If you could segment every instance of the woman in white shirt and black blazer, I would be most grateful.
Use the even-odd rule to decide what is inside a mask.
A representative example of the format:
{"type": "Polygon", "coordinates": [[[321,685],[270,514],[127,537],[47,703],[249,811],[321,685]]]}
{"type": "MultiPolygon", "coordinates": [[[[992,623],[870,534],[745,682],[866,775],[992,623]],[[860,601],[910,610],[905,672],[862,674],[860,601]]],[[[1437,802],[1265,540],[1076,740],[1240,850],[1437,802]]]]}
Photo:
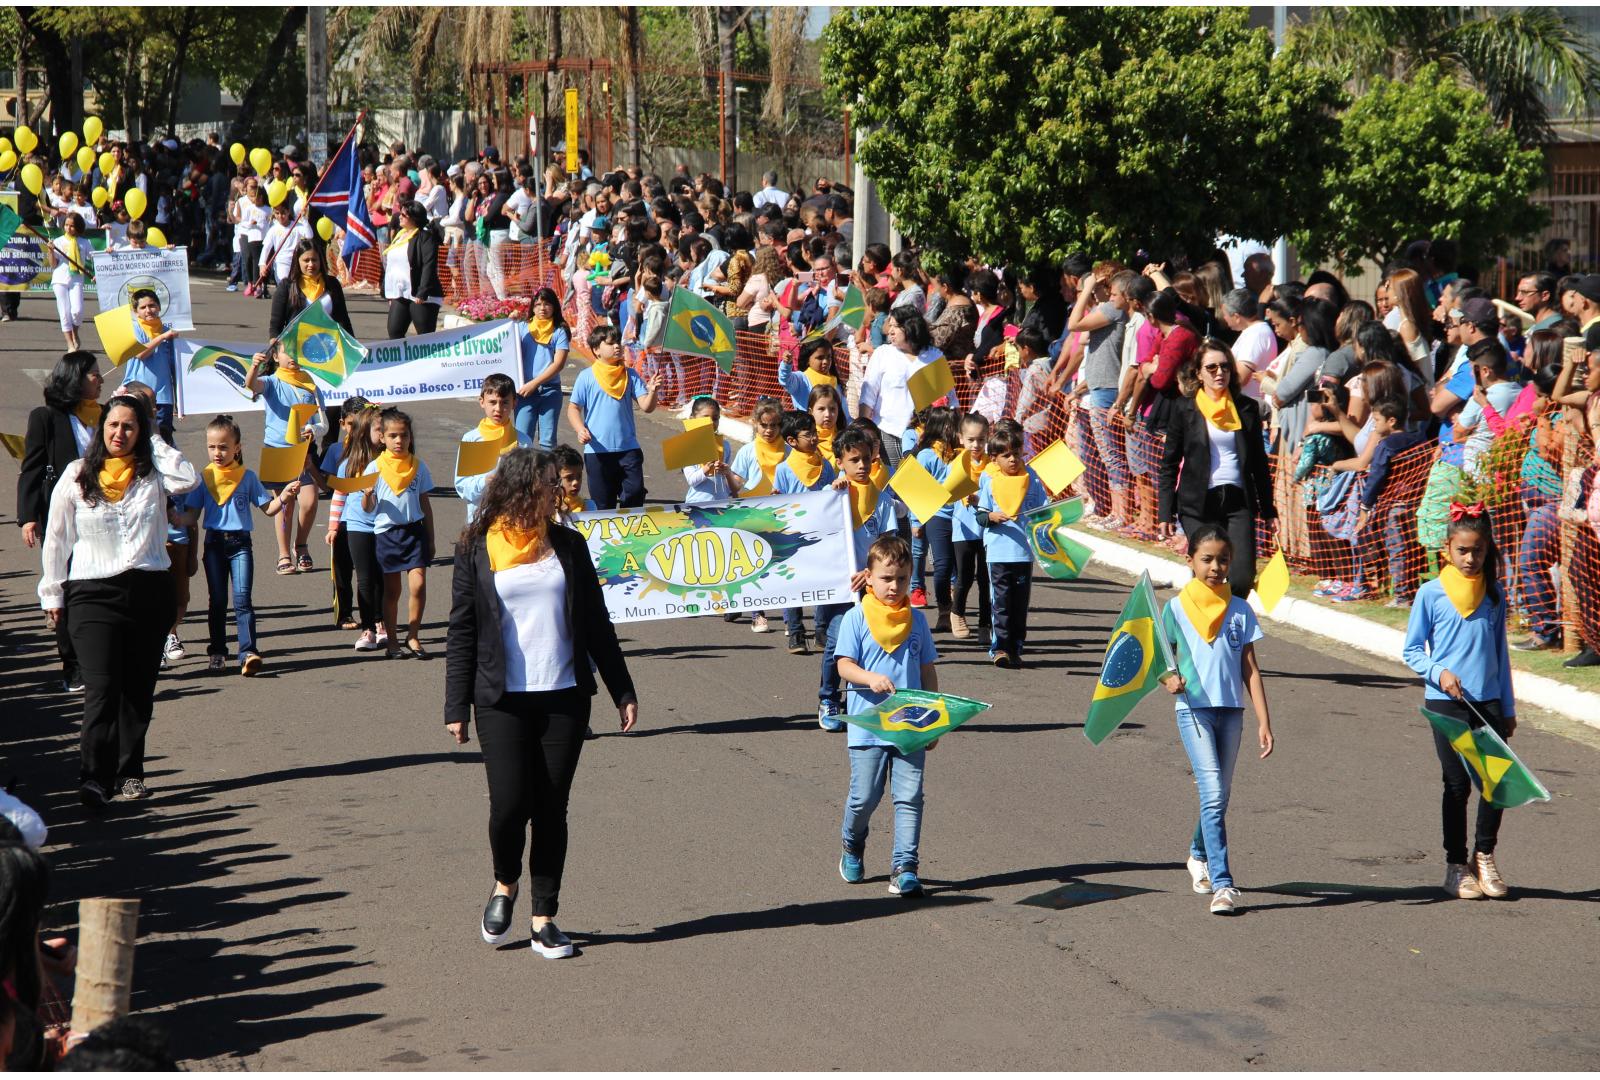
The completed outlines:
{"type": "Polygon", "coordinates": [[[443,239],[440,227],[429,219],[427,210],[419,202],[411,201],[402,205],[399,215],[400,226],[384,255],[384,294],[389,303],[387,334],[390,339],[404,337],[412,326],[418,334],[432,333],[436,329],[439,312],[443,302],[443,291],[438,272],[438,251],[443,239]]]}
{"type": "Polygon", "coordinates": [[[175,618],[175,597],[169,574],[167,499],[196,488],[200,475],[191,463],[153,432],[150,408],[142,398],[122,393],[109,399],[86,455],[67,465],[51,496],[39,596],[52,629],[65,617],[85,686],[79,797],[92,810],[103,806],[114,794],[126,799],[144,798],[144,740],[150,721],[164,642],[175,618]]]}

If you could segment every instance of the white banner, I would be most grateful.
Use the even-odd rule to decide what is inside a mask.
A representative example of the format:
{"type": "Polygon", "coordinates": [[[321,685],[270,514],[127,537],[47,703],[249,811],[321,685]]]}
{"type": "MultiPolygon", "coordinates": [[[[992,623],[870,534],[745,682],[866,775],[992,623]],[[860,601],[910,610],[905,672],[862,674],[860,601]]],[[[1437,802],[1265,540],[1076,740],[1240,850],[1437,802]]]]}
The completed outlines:
{"type": "Polygon", "coordinates": [[[133,292],[150,288],[160,300],[162,321],[172,328],[182,331],[194,329],[191,311],[190,288],[186,248],[175,247],[163,249],[153,248],[94,252],[94,271],[98,286],[99,311],[103,312],[129,303],[133,292]]]}
{"type": "MultiPolygon", "coordinates": [[[[510,319],[481,323],[420,336],[367,343],[369,358],[337,388],[318,383],[326,403],[331,406],[356,393],[387,406],[429,399],[476,398],[485,378],[499,372],[518,382],[520,374],[520,338],[526,331],[524,323],[510,319]]],[[[228,343],[179,338],[177,344],[178,406],[182,415],[263,410],[262,403],[244,397],[217,367],[231,365],[228,353],[248,367],[252,354],[264,345],[228,343]],[[198,357],[201,367],[189,370],[198,357]]]]}
{"type": "Polygon", "coordinates": [[[844,491],[829,490],[713,503],[664,505],[575,515],[575,528],[585,537],[613,622],[625,622],[854,602],[850,587],[854,555],[850,513],[844,491]]]}

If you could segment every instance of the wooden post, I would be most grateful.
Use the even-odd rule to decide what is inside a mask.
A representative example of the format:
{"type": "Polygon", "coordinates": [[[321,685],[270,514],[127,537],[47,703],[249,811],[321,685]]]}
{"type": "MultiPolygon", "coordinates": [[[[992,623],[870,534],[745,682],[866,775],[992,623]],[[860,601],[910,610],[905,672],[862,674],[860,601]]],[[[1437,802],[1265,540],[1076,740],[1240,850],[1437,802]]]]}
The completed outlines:
{"type": "Polygon", "coordinates": [[[728,167],[727,128],[728,110],[726,106],[727,92],[725,72],[719,70],[718,76],[719,124],[719,176],[726,182],[728,167]]]}
{"type": "Polygon", "coordinates": [[[86,899],[79,902],[79,938],[75,988],[72,1006],[71,1031],[85,1035],[102,1024],[129,1012],[134,961],[134,951],[139,900],[86,899]]]}

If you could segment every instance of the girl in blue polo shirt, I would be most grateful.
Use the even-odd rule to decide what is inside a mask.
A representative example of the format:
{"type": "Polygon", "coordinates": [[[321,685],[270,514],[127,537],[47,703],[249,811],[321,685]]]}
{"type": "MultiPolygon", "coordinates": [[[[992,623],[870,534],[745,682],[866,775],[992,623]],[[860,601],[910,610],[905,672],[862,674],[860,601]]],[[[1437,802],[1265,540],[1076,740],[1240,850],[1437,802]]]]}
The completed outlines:
{"type": "Polygon", "coordinates": [[[408,414],[392,406],[380,413],[384,451],[367,466],[366,472],[379,474],[375,485],[363,494],[363,506],[372,514],[376,556],[384,581],[383,596],[384,624],[391,629],[386,657],[426,657],[419,638],[426,597],[425,567],[434,555],[433,522],[429,497],[433,482],[429,468],[414,452],[413,427],[408,414]],[[399,599],[404,584],[409,596],[409,625],[403,649],[397,644],[399,599]]]}
{"type": "Polygon", "coordinates": [[[841,395],[841,414],[837,422],[840,429],[851,422],[848,409],[843,403],[844,386],[838,372],[832,342],[826,339],[818,338],[804,343],[800,346],[797,363],[792,364],[787,356],[780,359],[777,373],[780,384],[786,389],[796,410],[808,411],[812,391],[819,386],[833,387],[841,395]]]}
{"type": "Polygon", "coordinates": [[[660,373],[652,376],[648,384],[621,362],[621,334],[610,324],[598,326],[589,335],[589,346],[596,362],[576,378],[569,401],[568,418],[583,448],[590,494],[598,510],[642,506],[645,495],[642,452],[637,441],[633,411],[634,403],[647,413],[655,410],[661,381],[660,373]]]}
{"type": "MultiPolygon", "coordinates": [[[[268,362],[268,353],[262,352],[254,355],[245,383],[246,389],[262,398],[265,413],[264,445],[279,448],[293,446],[306,439],[319,440],[326,434],[328,425],[321,391],[312,378],[293,358],[283,353],[271,377],[262,378],[259,371],[268,362]],[[297,420],[297,431],[289,431],[291,415],[297,420]]],[[[277,523],[276,535],[279,557],[276,571],[280,576],[313,570],[308,544],[316,514],[317,490],[307,471],[299,478],[302,482],[295,515],[282,517],[277,523]]]]}
{"type": "Polygon", "coordinates": [[[1233,556],[1232,543],[1224,529],[1206,524],[1187,539],[1192,580],[1163,608],[1161,632],[1173,649],[1179,671],[1162,678],[1163,686],[1180,699],[1175,706],[1179,731],[1199,791],[1200,815],[1186,863],[1195,893],[1211,893],[1210,912],[1232,915],[1240,902],[1228,859],[1225,816],[1242,729],[1245,687],[1258,721],[1258,741],[1263,759],[1271,753],[1274,745],[1264,684],[1252,644],[1263,636],[1253,610],[1229,588],[1228,570],[1233,556]]]}
{"type": "Polygon", "coordinates": [[[191,523],[197,516],[204,529],[204,564],[208,588],[209,670],[216,673],[226,669],[227,646],[226,629],[230,585],[238,639],[238,657],[242,676],[254,676],[263,663],[256,647],[255,619],[252,600],[253,568],[251,505],[261,507],[269,517],[278,515],[287,504],[293,503],[301,485],[299,479],[289,482],[276,496],[265,489],[254,472],[243,465],[240,429],[230,415],[218,415],[206,426],[207,452],[210,462],[202,474],[203,483],[185,496],[183,506],[191,523]]]}
{"type": "Polygon", "coordinates": [[[521,380],[516,388],[514,421],[517,431],[532,441],[536,439],[539,450],[551,452],[556,444],[557,423],[562,397],[560,376],[570,353],[570,332],[565,322],[558,298],[552,288],[540,288],[531,302],[525,336],[521,338],[521,380]]]}

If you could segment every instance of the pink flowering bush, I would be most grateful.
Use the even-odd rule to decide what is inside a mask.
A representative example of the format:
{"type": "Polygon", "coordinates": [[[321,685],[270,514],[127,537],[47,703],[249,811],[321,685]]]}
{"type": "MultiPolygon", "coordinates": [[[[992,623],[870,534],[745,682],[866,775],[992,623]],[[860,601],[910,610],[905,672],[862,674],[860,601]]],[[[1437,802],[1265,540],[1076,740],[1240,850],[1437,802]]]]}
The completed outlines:
{"type": "Polygon", "coordinates": [[[489,294],[469,298],[462,301],[457,305],[458,312],[464,318],[476,321],[487,321],[505,318],[521,319],[527,316],[531,300],[529,296],[511,296],[504,299],[489,294]]]}

